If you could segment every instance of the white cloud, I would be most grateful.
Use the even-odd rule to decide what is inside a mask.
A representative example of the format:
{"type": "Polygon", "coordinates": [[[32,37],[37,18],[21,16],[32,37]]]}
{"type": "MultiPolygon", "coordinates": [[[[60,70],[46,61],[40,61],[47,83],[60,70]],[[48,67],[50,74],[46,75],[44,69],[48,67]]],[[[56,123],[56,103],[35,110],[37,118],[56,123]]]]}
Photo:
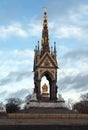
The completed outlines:
{"type": "Polygon", "coordinates": [[[32,73],[33,67],[33,53],[35,53],[31,50],[25,49],[24,50],[20,50],[6,51],[0,51],[0,89],[1,87],[0,92],[0,101],[2,101],[9,97],[11,94],[12,93],[16,93],[16,92],[21,90],[25,88],[28,89],[29,89],[30,92],[34,90],[31,90],[34,88],[33,77],[33,71],[32,73]],[[2,95],[3,93],[3,97],[2,99],[2,95]]]}
{"type": "Polygon", "coordinates": [[[59,34],[57,30],[56,38],[57,37],[62,38],[67,38],[70,37],[68,38],[73,37],[79,38],[78,37],[80,38],[82,30],[81,32],[81,29],[78,27],[70,26],[66,26],[62,25],[59,27],[59,34]]]}
{"type": "Polygon", "coordinates": [[[29,23],[29,28],[28,33],[29,31],[29,36],[35,36],[39,37],[42,32],[42,25],[38,23],[29,23]]]}
{"type": "Polygon", "coordinates": [[[78,99],[80,94],[83,93],[88,92],[88,82],[87,84],[88,80],[88,49],[80,49],[80,48],[77,50],[68,51],[63,55],[65,56],[62,56],[60,60],[61,60],[59,64],[60,64],[60,69],[58,71],[58,84],[60,92],[63,93],[63,96],[68,98],[69,97],[75,99],[75,100],[78,99]],[[72,97],[71,94],[71,93],[73,93],[72,97]]]}
{"type": "Polygon", "coordinates": [[[33,77],[30,77],[26,79],[21,80],[23,81],[17,82],[13,82],[2,87],[2,89],[0,89],[0,102],[1,102],[5,101],[3,102],[7,101],[5,100],[11,97],[16,97],[24,99],[26,95],[31,94],[29,93],[33,93],[34,84],[33,79],[33,77]],[[16,92],[17,93],[18,93],[22,90],[24,90],[24,95],[22,96],[21,94],[17,96],[16,92]],[[28,91],[25,91],[26,90],[28,91]]]}
{"type": "Polygon", "coordinates": [[[71,38],[69,39],[74,38],[79,40],[83,39],[87,39],[88,35],[87,30],[88,32],[87,28],[78,26],[77,25],[73,25],[69,24],[71,25],[62,24],[64,25],[56,23],[50,23],[53,25],[49,27],[51,27],[50,30],[52,31],[50,31],[52,35],[53,35],[58,38],[62,38],[60,39],[65,38],[71,38]]]}
{"type": "Polygon", "coordinates": [[[80,25],[80,23],[84,23],[84,21],[87,22],[88,16],[88,5],[79,5],[81,6],[77,6],[79,7],[75,9],[74,8],[71,10],[69,10],[69,18],[71,21],[72,22],[80,25]]]}
{"type": "MultiPolygon", "coordinates": [[[[78,6],[75,10],[74,8],[68,10],[68,12],[66,16],[66,18],[64,14],[63,19],[61,16],[56,18],[55,17],[55,21],[53,18],[53,21],[49,22],[49,28],[50,34],[58,38],[75,38],[79,40],[80,39],[87,39],[88,35],[88,30],[87,26],[88,27],[87,23],[88,19],[88,5],[82,5],[78,6]],[[60,20],[61,18],[61,22],[60,20]]],[[[42,23],[39,22],[41,21],[34,20],[32,21],[31,21],[27,24],[25,26],[18,22],[13,22],[12,24],[5,26],[6,25],[1,25],[0,28],[0,39],[6,39],[12,37],[10,36],[26,37],[39,37],[42,33],[42,23]]]]}
{"type": "MultiPolygon", "coordinates": [[[[88,37],[87,23],[88,15],[88,5],[81,5],[76,7],[76,10],[72,8],[71,10],[71,7],[68,11],[68,15],[67,13],[65,17],[65,11],[64,9],[64,14],[62,19],[61,15],[56,16],[55,21],[53,18],[53,21],[49,22],[49,31],[52,37],[53,36],[59,38],[68,38],[81,39],[86,40],[88,37]]],[[[13,72],[18,72],[24,71],[26,72],[31,70],[32,72],[33,64],[33,51],[29,50],[25,49],[27,50],[17,50],[6,52],[0,51],[0,77],[1,77],[0,81],[5,78],[5,80],[12,71],[13,73],[12,78],[13,78],[15,73],[13,72]]],[[[59,82],[64,78],[69,77],[74,78],[78,75],[79,76],[85,74],[84,76],[88,74],[88,63],[86,58],[83,57],[79,58],[81,57],[76,58],[77,53],[75,52],[73,56],[74,56],[74,58],[72,57],[64,57],[62,56],[60,60],[60,70],[58,70],[58,78],[59,82]]],[[[42,32],[42,24],[41,24],[37,22],[33,21],[26,25],[25,24],[26,28],[20,23],[17,23],[15,22],[6,26],[2,25],[0,27],[0,39],[7,39],[16,36],[23,38],[28,37],[40,37],[40,36],[42,32]]],[[[0,87],[3,89],[1,89],[2,93],[6,92],[7,90],[7,94],[5,94],[5,97],[14,92],[19,91],[24,88],[31,89],[34,87],[32,74],[31,77],[27,78],[25,78],[17,82],[15,80],[11,80],[14,82],[9,82],[9,84],[5,84],[5,85],[0,87]]],[[[72,98],[76,98],[75,99],[79,96],[80,93],[76,92],[74,87],[73,89],[71,85],[71,84],[66,86],[64,83],[63,85],[59,86],[59,90],[65,95],[65,99],[71,97],[71,93],[72,95],[73,93],[72,98]],[[69,88],[69,92],[65,91],[62,91],[61,87],[62,87],[64,86],[63,90],[67,87],[69,88]]],[[[66,55],[68,53],[69,49],[63,46],[60,46],[59,48],[61,52],[61,55],[66,55]]],[[[82,53],[83,56],[83,50],[79,55],[82,53]]],[[[72,54],[70,53],[69,53],[69,56],[72,54]]],[[[62,8],[61,9],[63,12],[62,8]]],[[[16,79],[16,74],[15,77],[16,79]]],[[[0,98],[1,100],[1,96],[0,98]]]]}
{"type": "Polygon", "coordinates": [[[0,25],[0,39],[2,40],[6,40],[7,39],[15,36],[16,37],[26,38],[29,37],[39,37],[42,31],[42,25],[38,23],[32,23],[30,22],[29,24],[25,25],[26,27],[25,29],[24,26],[20,23],[14,22],[14,23],[7,25],[0,25]]]}
{"type": "Polygon", "coordinates": [[[79,10],[80,14],[84,16],[88,16],[88,4],[85,5],[85,4],[81,5],[80,4],[79,10]]]}
{"type": "Polygon", "coordinates": [[[26,37],[28,36],[28,33],[23,29],[21,24],[19,23],[14,23],[6,26],[4,25],[0,25],[0,39],[6,39],[11,37],[12,36],[26,37]]]}
{"type": "MultiPolygon", "coordinates": [[[[0,67],[0,77],[2,77],[0,80],[1,81],[6,81],[6,84],[2,82],[2,86],[0,86],[1,87],[2,87],[1,93],[4,93],[2,92],[7,91],[5,95],[3,95],[3,99],[8,98],[9,95],[11,95],[11,93],[15,93],[20,90],[25,88],[28,89],[30,90],[28,91],[33,91],[34,85],[33,76],[33,72],[30,77],[28,73],[30,71],[32,71],[33,63],[33,51],[26,49],[28,50],[16,50],[7,52],[1,51],[0,56],[1,60],[0,67]],[[3,54],[3,58],[2,56],[3,54]]],[[[67,82],[66,77],[70,77],[69,80],[74,80],[77,75],[80,76],[78,81],[76,80],[75,79],[74,85],[80,82],[81,83],[80,79],[82,78],[83,74],[85,74],[84,77],[84,79],[86,74],[87,76],[88,72],[88,62],[86,61],[87,51],[86,52],[81,50],[82,51],[77,50],[69,53],[68,50],[68,48],[66,48],[63,46],[60,48],[62,52],[63,51],[65,50],[65,52],[64,54],[66,57],[63,56],[62,59],[60,59],[62,63],[61,68],[62,69],[58,70],[58,84],[60,85],[59,88],[59,92],[62,93],[63,97],[68,98],[73,98],[76,100],[79,96],[81,94],[81,90],[78,94],[75,90],[76,90],[73,85],[73,83],[71,86],[70,81],[67,85],[67,82]],[[80,57],[81,55],[80,59],[74,58],[74,53],[78,54],[80,57]],[[64,79],[66,80],[66,82],[65,83],[61,81],[64,79]],[[84,53],[84,56],[79,54],[82,53],[80,52],[84,53]],[[72,92],[74,93],[72,97],[71,95],[71,91],[72,92]],[[69,92],[68,92],[65,90],[69,88],[69,92]],[[66,58],[65,62],[64,64],[64,60],[66,58]],[[70,61],[67,60],[70,58],[70,61]],[[85,57],[85,59],[83,58],[81,57],[85,57]],[[62,83],[64,84],[61,84],[62,83]]],[[[80,85],[82,88],[81,84],[80,85]]],[[[81,88],[77,89],[78,90],[81,88]]]]}
{"type": "MultiPolygon", "coordinates": [[[[80,40],[87,40],[88,36],[88,5],[78,4],[80,5],[78,5],[75,7],[69,8],[67,12],[66,11],[66,15],[64,11],[64,15],[55,17],[55,21],[53,18],[53,21],[49,23],[49,24],[51,35],[55,36],[55,37],[63,39],[64,38],[70,38],[70,39],[72,38],[80,40]]],[[[63,13],[63,10],[59,10],[62,11],[63,13]]]]}
{"type": "Polygon", "coordinates": [[[67,99],[72,99],[73,102],[75,102],[79,101],[80,95],[82,93],[77,93],[76,90],[70,90],[70,88],[68,92],[63,92],[62,94],[66,102],[67,101],[69,100],[67,99]]]}
{"type": "Polygon", "coordinates": [[[34,52],[32,50],[24,49],[25,50],[20,50],[6,51],[1,51],[0,56],[0,77],[4,77],[4,76],[8,75],[9,72],[12,72],[22,70],[27,70],[25,69],[29,68],[27,69],[32,71],[33,61],[34,52]]]}

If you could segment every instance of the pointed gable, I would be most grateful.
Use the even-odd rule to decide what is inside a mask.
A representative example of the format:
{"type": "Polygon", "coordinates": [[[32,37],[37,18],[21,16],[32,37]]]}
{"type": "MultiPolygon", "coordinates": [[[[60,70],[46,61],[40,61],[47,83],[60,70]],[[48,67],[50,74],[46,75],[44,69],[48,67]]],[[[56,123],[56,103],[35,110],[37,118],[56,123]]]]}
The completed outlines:
{"type": "Polygon", "coordinates": [[[36,66],[42,67],[46,68],[44,67],[53,67],[56,68],[54,67],[58,68],[57,62],[54,60],[50,54],[51,53],[47,53],[47,51],[41,58],[37,64],[36,66]]]}

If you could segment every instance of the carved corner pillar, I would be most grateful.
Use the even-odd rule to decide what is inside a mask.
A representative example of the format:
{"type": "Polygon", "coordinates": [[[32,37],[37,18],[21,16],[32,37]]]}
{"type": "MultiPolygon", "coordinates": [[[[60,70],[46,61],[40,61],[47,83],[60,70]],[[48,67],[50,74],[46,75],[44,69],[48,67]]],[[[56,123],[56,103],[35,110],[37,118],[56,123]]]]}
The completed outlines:
{"type": "Polygon", "coordinates": [[[56,101],[57,97],[57,90],[56,81],[54,80],[55,81],[51,81],[50,86],[50,100],[56,101]]]}
{"type": "Polygon", "coordinates": [[[35,90],[36,88],[37,99],[40,100],[41,100],[41,91],[40,86],[41,80],[37,80],[36,83],[35,90]]]}

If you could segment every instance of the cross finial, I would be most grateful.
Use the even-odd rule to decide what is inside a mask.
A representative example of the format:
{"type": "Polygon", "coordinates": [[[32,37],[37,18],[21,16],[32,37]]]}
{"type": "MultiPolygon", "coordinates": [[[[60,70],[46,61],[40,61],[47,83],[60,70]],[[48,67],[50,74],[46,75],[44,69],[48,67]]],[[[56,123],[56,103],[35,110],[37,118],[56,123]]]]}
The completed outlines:
{"type": "Polygon", "coordinates": [[[46,12],[47,8],[46,6],[42,7],[44,8],[44,12],[46,12]]]}

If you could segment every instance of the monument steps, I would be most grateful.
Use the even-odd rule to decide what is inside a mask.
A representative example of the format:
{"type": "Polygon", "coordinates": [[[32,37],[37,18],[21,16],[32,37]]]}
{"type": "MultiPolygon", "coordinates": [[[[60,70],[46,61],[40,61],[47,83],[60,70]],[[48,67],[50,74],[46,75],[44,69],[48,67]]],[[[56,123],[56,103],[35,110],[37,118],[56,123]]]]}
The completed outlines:
{"type": "Polygon", "coordinates": [[[34,107],[32,108],[33,107],[26,109],[20,111],[20,113],[24,113],[37,114],[76,114],[78,113],[72,110],[70,110],[66,108],[45,108],[41,107],[43,108],[34,107]]]}

